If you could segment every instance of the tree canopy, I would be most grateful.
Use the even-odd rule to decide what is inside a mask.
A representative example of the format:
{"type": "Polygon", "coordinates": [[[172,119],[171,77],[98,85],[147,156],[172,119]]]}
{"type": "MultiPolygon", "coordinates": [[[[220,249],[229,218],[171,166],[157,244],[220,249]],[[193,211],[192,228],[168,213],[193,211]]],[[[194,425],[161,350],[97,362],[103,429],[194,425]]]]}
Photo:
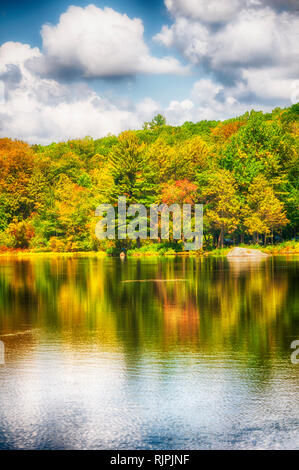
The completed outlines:
{"type": "Polygon", "coordinates": [[[142,130],[124,132],[117,136],[110,136],[99,139],[86,138],[42,146],[38,145],[30,146],[26,143],[5,138],[0,139],[0,248],[29,248],[33,250],[71,251],[109,249],[114,242],[97,240],[93,231],[97,221],[94,215],[95,208],[101,203],[116,204],[118,196],[126,195],[128,203],[142,203],[148,207],[153,203],[203,203],[205,239],[210,246],[221,245],[227,240],[264,242],[271,241],[276,237],[280,239],[291,239],[297,235],[298,225],[299,190],[298,183],[299,104],[286,109],[275,109],[271,114],[252,111],[239,117],[222,122],[213,121],[187,122],[180,126],[169,126],[162,115],[155,116],[151,122],[145,123],[142,130]]]}

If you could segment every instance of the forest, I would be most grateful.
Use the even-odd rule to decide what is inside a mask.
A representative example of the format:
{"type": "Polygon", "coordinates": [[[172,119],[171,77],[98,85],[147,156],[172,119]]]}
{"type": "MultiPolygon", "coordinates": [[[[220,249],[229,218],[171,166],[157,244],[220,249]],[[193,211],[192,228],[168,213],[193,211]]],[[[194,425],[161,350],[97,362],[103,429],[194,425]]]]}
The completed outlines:
{"type": "MultiPolygon", "coordinates": [[[[285,109],[276,108],[270,113],[251,111],[239,117],[224,121],[203,121],[196,123],[188,122],[176,127],[168,125],[162,115],[155,116],[151,122],[145,122],[142,130],[128,130],[117,136],[111,135],[98,139],[89,137],[41,146],[4,138],[0,139],[0,248],[2,252],[20,250],[36,252],[70,252],[103,251],[112,254],[123,248],[136,250],[136,241],[98,240],[95,234],[96,223],[95,208],[102,203],[117,205],[117,197],[125,194],[128,204],[139,202],[148,207],[154,203],[204,203],[204,250],[236,244],[275,244],[290,240],[297,241],[298,227],[299,188],[298,183],[299,103],[285,109]]],[[[182,251],[182,241],[147,241],[141,242],[137,249],[145,252],[153,249],[162,253],[168,250],[182,251]]]]}

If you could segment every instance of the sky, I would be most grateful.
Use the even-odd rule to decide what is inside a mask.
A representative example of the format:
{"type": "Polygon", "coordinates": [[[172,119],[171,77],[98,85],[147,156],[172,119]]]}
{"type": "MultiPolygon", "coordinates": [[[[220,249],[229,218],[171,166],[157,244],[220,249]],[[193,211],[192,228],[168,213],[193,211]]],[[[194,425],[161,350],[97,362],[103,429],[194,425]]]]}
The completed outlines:
{"type": "Polygon", "coordinates": [[[137,129],[161,112],[169,124],[180,125],[187,121],[214,120],[231,118],[252,109],[269,111],[276,107],[286,107],[299,100],[299,0],[293,0],[105,0],[101,1],[31,0],[0,0],[0,137],[9,137],[42,144],[87,136],[98,138],[109,134],[117,134],[126,129],[137,129]]]}

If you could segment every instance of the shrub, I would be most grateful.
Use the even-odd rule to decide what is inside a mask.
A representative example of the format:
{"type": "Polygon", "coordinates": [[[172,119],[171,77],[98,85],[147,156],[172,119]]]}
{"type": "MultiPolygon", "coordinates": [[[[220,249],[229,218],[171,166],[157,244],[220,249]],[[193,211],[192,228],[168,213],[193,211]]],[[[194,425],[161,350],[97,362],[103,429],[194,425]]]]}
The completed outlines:
{"type": "Polygon", "coordinates": [[[28,248],[31,240],[34,235],[34,229],[32,225],[29,221],[25,220],[19,222],[15,220],[9,225],[8,230],[9,234],[13,237],[13,248],[28,248]]]}

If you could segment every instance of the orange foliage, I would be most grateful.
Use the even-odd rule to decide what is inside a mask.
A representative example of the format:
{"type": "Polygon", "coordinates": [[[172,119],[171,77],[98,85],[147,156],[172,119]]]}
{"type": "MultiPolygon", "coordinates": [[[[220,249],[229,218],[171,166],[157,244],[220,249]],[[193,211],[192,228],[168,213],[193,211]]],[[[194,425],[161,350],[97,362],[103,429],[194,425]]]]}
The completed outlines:
{"type": "Polygon", "coordinates": [[[161,194],[161,198],[162,202],[166,204],[183,203],[190,204],[194,204],[196,198],[196,194],[198,187],[196,184],[186,179],[182,180],[178,180],[173,183],[167,183],[163,186],[161,194]]]}
{"type": "Polygon", "coordinates": [[[212,135],[216,138],[217,141],[223,142],[227,140],[240,129],[241,126],[245,125],[245,121],[233,121],[235,122],[224,123],[220,123],[218,126],[211,130],[212,135]]]}
{"type": "Polygon", "coordinates": [[[14,191],[14,193],[22,194],[26,185],[27,185],[34,167],[34,154],[29,145],[21,141],[14,141],[8,138],[0,139],[0,179],[1,187],[9,191],[14,191]]]}

